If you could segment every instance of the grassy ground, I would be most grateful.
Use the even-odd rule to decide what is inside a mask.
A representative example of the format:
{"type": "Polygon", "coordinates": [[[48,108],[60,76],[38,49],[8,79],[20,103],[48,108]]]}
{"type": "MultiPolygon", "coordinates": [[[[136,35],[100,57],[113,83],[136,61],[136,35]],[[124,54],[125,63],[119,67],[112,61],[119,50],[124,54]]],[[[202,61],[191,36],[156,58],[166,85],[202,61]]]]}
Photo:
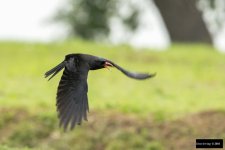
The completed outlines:
{"type": "Polygon", "coordinates": [[[46,44],[33,44],[9,42],[0,42],[0,66],[1,70],[0,79],[0,145],[0,149],[83,149],[180,149],[186,143],[191,143],[188,148],[195,147],[192,142],[199,137],[210,137],[225,138],[225,100],[224,102],[225,94],[225,55],[220,54],[210,47],[205,45],[196,45],[174,44],[169,51],[159,52],[154,52],[146,50],[135,50],[127,46],[112,46],[80,41],[67,41],[69,42],[46,44]],[[49,82],[45,79],[43,73],[63,60],[65,55],[69,53],[87,53],[104,57],[109,59],[130,70],[149,72],[157,72],[157,76],[151,80],[141,81],[136,81],[126,77],[115,69],[94,71],[89,73],[89,103],[90,107],[89,122],[85,123],[73,131],[68,133],[64,133],[58,127],[58,122],[55,110],[55,94],[60,75],[49,82]],[[215,129],[211,122],[220,127],[215,129]],[[181,144],[177,144],[176,139],[180,139],[181,144]],[[200,129],[205,126],[206,130],[200,129]]]}

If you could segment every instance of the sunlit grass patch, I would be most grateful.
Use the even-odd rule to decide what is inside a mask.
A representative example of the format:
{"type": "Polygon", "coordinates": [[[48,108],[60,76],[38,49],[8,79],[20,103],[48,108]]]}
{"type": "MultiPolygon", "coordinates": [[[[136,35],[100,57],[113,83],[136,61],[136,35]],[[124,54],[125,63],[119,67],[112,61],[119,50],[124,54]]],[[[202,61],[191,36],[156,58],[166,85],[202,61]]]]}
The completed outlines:
{"type": "Polygon", "coordinates": [[[139,114],[145,116],[152,113],[158,121],[168,118],[178,117],[190,112],[211,109],[225,109],[225,103],[224,99],[225,95],[224,91],[225,80],[224,76],[225,72],[225,55],[220,54],[211,47],[206,45],[202,45],[174,44],[168,51],[156,52],[146,50],[134,50],[127,46],[114,46],[81,41],[68,41],[66,42],[45,44],[31,43],[22,43],[4,42],[0,43],[0,67],[2,71],[0,75],[0,104],[3,106],[18,107],[16,106],[24,107],[32,111],[44,110],[49,112],[55,112],[55,96],[57,87],[61,74],[50,81],[44,78],[44,73],[49,69],[56,65],[64,59],[64,55],[71,53],[87,53],[107,58],[130,70],[145,72],[157,73],[156,77],[152,79],[143,81],[136,81],[128,78],[115,69],[94,71],[90,72],[88,80],[89,84],[89,97],[90,111],[99,110],[114,110],[129,113],[139,114]]]}

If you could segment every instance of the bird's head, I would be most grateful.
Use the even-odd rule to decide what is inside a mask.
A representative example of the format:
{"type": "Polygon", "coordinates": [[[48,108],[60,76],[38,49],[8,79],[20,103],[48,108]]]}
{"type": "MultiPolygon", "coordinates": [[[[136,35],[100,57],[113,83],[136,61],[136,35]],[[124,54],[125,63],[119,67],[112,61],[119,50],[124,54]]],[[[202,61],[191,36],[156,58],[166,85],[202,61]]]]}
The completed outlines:
{"type": "Polygon", "coordinates": [[[109,67],[113,67],[113,63],[108,60],[100,58],[98,59],[96,59],[92,61],[91,62],[90,64],[89,62],[90,70],[95,70],[105,68],[109,69],[109,67]]]}

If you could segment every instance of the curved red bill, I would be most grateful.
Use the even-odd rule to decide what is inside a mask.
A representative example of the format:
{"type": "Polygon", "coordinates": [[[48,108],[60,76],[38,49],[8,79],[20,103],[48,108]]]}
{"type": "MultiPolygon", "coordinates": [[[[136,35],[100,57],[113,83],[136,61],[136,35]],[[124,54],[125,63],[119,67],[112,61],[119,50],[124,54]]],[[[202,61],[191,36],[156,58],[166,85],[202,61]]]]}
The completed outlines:
{"type": "Polygon", "coordinates": [[[114,66],[110,63],[106,61],[104,65],[105,68],[109,69],[109,67],[113,67],[114,66]]]}

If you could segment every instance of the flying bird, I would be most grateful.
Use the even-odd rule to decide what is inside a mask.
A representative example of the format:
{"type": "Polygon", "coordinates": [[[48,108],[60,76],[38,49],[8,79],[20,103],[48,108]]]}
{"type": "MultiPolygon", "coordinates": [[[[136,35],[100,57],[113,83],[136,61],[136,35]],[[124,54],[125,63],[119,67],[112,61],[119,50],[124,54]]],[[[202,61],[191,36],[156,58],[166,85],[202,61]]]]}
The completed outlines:
{"type": "Polygon", "coordinates": [[[59,125],[66,130],[70,127],[71,131],[76,125],[80,125],[83,119],[87,121],[87,112],[89,112],[88,98],[87,94],[88,90],[88,86],[87,81],[88,73],[90,70],[94,70],[111,67],[115,67],[128,77],[136,79],[141,80],[147,79],[155,76],[155,74],[138,73],[130,72],[124,69],[113,62],[109,60],[95,56],[87,54],[68,54],[62,62],[50,70],[45,73],[45,78],[50,76],[49,80],[55,76],[59,72],[64,68],[63,74],[59,83],[57,91],[56,103],[58,115],[60,121],[59,125]]]}

